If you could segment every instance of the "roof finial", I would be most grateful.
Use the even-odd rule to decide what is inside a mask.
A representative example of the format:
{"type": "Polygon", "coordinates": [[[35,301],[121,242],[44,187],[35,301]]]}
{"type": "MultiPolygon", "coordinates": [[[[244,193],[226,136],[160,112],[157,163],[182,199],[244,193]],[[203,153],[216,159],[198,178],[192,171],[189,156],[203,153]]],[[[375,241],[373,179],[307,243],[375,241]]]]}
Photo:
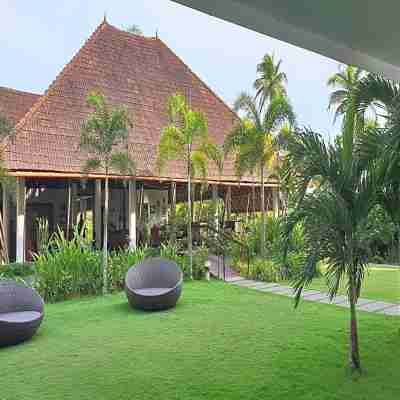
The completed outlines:
{"type": "Polygon", "coordinates": [[[107,14],[105,10],[104,12],[103,23],[107,23],[107,14]]]}
{"type": "Polygon", "coordinates": [[[156,39],[158,39],[158,29],[156,29],[156,39]]]}

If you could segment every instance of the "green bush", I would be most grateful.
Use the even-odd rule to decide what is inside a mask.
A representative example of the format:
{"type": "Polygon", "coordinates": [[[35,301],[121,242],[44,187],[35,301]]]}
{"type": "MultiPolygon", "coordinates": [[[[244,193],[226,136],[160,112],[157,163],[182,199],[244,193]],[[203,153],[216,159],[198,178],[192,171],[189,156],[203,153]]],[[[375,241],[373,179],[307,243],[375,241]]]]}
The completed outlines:
{"type": "Polygon", "coordinates": [[[151,249],[147,247],[142,248],[138,247],[137,249],[130,249],[128,248],[115,250],[110,253],[109,258],[108,270],[109,274],[109,287],[111,291],[117,290],[121,290],[124,286],[124,282],[126,274],[130,267],[135,265],[150,255],[151,249]]]}
{"type": "Polygon", "coordinates": [[[72,240],[66,240],[63,232],[60,228],[51,238],[48,248],[42,251],[42,253],[35,256],[35,268],[36,266],[35,284],[36,288],[46,301],[55,302],[76,296],[101,293],[102,284],[102,276],[101,253],[92,249],[91,244],[76,228],[72,240]]]}
{"type": "MultiPolygon", "coordinates": [[[[277,282],[280,278],[280,267],[271,260],[256,259],[251,264],[248,278],[256,280],[264,281],[269,282],[277,282]]],[[[247,270],[247,265],[246,268],[247,270]]]]}
{"type": "Polygon", "coordinates": [[[32,264],[30,263],[10,263],[8,264],[0,265],[0,276],[7,279],[11,279],[19,277],[22,278],[26,277],[31,276],[34,274],[34,269],[32,264]]]}

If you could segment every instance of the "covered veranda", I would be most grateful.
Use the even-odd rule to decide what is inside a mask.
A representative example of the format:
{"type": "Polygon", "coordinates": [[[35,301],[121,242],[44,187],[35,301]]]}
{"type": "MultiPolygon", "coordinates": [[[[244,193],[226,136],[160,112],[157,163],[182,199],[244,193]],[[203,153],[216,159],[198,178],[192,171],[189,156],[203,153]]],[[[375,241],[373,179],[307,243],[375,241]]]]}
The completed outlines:
{"type": "MultiPolygon", "coordinates": [[[[41,217],[48,222],[49,234],[61,229],[67,237],[71,237],[75,226],[85,226],[85,233],[96,248],[101,248],[103,235],[104,187],[104,177],[99,175],[53,174],[54,175],[23,172],[14,173],[16,177],[15,185],[2,187],[2,198],[1,207],[3,218],[3,228],[8,258],[20,262],[31,261],[38,248],[38,222],[41,217]]],[[[171,180],[154,177],[132,177],[110,176],[110,190],[108,246],[112,249],[129,246],[133,248],[139,245],[152,245],[152,227],[161,232],[160,242],[175,240],[177,236],[185,240],[186,230],[181,228],[178,234],[174,225],[177,204],[187,204],[187,182],[183,180],[171,180]]],[[[232,229],[239,222],[261,210],[261,189],[259,183],[194,180],[192,191],[192,203],[201,203],[209,201],[219,202],[222,206],[215,209],[215,220],[223,208],[225,224],[232,229]]],[[[279,187],[277,181],[272,180],[265,185],[265,209],[278,214],[280,206],[279,187]]],[[[200,212],[194,215],[193,220],[197,226],[206,222],[200,212]]]]}

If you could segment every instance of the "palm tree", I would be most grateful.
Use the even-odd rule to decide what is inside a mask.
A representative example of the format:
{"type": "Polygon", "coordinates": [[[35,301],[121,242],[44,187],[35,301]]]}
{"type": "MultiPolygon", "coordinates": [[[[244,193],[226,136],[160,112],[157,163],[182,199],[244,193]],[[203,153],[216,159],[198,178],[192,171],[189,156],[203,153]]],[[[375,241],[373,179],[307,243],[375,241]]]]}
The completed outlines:
{"type": "Polygon", "coordinates": [[[330,298],[335,297],[342,281],[346,283],[348,300],[350,307],[350,367],[361,372],[356,306],[367,267],[367,251],[362,232],[362,227],[366,222],[370,211],[377,203],[377,196],[382,178],[365,141],[355,139],[351,117],[354,113],[351,109],[345,113],[347,122],[342,141],[336,141],[332,144],[327,144],[320,135],[307,129],[299,131],[289,139],[288,147],[289,151],[286,160],[287,175],[296,180],[294,210],[290,213],[285,234],[286,241],[285,258],[291,233],[296,225],[301,224],[304,228],[304,238],[307,248],[304,266],[294,281],[296,306],[298,305],[302,291],[316,275],[318,262],[324,262],[326,266],[326,276],[330,298]],[[315,183],[311,190],[310,183],[315,183]]]}
{"type": "Polygon", "coordinates": [[[372,104],[377,109],[382,111],[379,114],[383,123],[383,127],[379,129],[379,126],[370,124],[363,138],[364,142],[368,146],[370,155],[378,164],[381,170],[384,171],[385,177],[381,191],[379,193],[379,202],[391,218],[396,227],[398,246],[398,261],[400,264],[400,211],[399,207],[400,199],[400,120],[399,116],[400,104],[400,84],[386,79],[381,76],[370,73],[360,81],[354,96],[354,103],[357,109],[358,114],[362,117],[372,104]]]}
{"type": "Polygon", "coordinates": [[[277,157],[276,135],[286,122],[294,125],[295,117],[292,108],[286,96],[278,95],[271,98],[266,109],[260,110],[257,106],[256,101],[250,95],[243,93],[239,97],[235,103],[235,110],[244,112],[245,116],[234,128],[232,132],[227,136],[224,145],[226,153],[233,152],[235,159],[235,169],[237,174],[240,178],[246,173],[252,174],[256,172],[259,174],[261,181],[261,253],[264,257],[265,251],[266,238],[265,217],[265,184],[266,172],[271,173],[272,168],[277,157]]]}
{"type": "Polygon", "coordinates": [[[131,24],[133,25],[128,26],[125,30],[130,33],[136,35],[143,36],[143,32],[139,26],[135,24],[131,24]]]}
{"type": "Polygon", "coordinates": [[[280,70],[281,64],[281,59],[275,65],[274,55],[270,55],[266,54],[257,66],[257,72],[258,76],[254,83],[254,87],[256,91],[256,97],[259,101],[259,106],[261,110],[267,101],[272,99],[273,97],[286,95],[285,83],[287,85],[287,77],[285,73],[280,70]]]}
{"type": "MultiPolygon", "coordinates": [[[[3,213],[0,212],[0,263],[6,263],[9,261],[7,245],[6,241],[4,225],[3,217],[3,213]]],[[[0,114],[0,139],[3,143],[6,138],[11,136],[14,132],[14,128],[8,120],[0,114]]],[[[3,164],[3,147],[0,154],[0,180],[2,184],[3,190],[3,197],[6,186],[11,183],[3,164]]]]}
{"type": "Polygon", "coordinates": [[[87,101],[88,105],[94,108],[93,112],[84,123],[81,130],[80,147],[82,150],[87,151],[89,157],[82,170],[86,173],[90,171],[101,171],[105,176],[105,191],[103,225],[103,293],[106,294],[108,289],[108,226],[109,204],[109,178],[110,174],[120,173],[126,175],[135,175],[135,163],[129,156],[127,149],[127,145],[129,129],[132,125],[129,115],[126,109],[121,107],[112,107],[108,105],[105,98],[101,93],[95,92],[91,92],[88,96],[87,101]]]}
{"type": "Polygon", "coordinates": [[[188,242],[189,266],[189,278],[193,279],[193,260],[192,237],[192,180],[196,175],[200,175],[204,179],[207,175],[207,147],[209,143],[208,130],[208,126],[206,116],[201,112],[192,110],[187,103],[185,97],[179,93],[170,97],[168,103],[168,111],[169,121],[168,125],[163,128],[160,140],[158,154],[158,158],[157,162],[160,170],[162,170],[168,160],[184,160],[186,167],[186,174],[188,186],[188,192],[187,196],[188,204],[187,210],[188,214],[188,224],[187,228],[188,242]]]}
{"type": "Polygon", "coordinates": [[[363,70],[353,66],[345,66],[341,65],[338,72],[332,75],[327,81],[327,85],[335,90],[330,95],[328,108],[329,110],[334,109],[334,123],[337,119],[337,118],[344,115],[348,109],[353,93],[363,75],[363,70]]]}

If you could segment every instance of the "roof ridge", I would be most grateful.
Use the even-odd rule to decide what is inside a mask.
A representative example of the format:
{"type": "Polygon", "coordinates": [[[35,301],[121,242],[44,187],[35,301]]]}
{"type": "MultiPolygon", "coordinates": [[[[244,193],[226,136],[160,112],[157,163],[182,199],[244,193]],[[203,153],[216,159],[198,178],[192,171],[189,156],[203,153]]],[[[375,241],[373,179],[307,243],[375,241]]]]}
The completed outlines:
{"type": "Polygon", "coordinates": [[[36,96],[41,96],[44,94],[35,93],[17,89],[3,86],[0,86],[0,91],[3,90],[16,93],[26,94],[36,96]]]}
{"type": "Polygon", "coordinates": [[[72,66],[77,58],[81,53],[84,48],[85,48],[92,42],[102,29],[104,29],[107,25],[112,26],[107,23],[108,22],[103,20],[100,24],[79,49],[71,59],[63,68],[60,72],[50,84],[43,95],[37,100],[21,120],[16,124],[15,129],[17,135],[19,129],[23,127],[27,120],[34,115],[41,105],[47,100],[53,89],[58,80],[62,78],[70,67],[72,66]]]}
{"type": "Polygon", "coordinates": [[[185,62],[182,58],[181,58],[162,40],[159,37],[155,39],[155,40],[160,42],[170,53],[184,65],[192,76],[201,84],[232,114],[234,120],[239,120],[240,118],[239,117],[232,108],[228,106],[222,98],[203,80],[201,79],[199,75],[192,70],[185,62]]]}

